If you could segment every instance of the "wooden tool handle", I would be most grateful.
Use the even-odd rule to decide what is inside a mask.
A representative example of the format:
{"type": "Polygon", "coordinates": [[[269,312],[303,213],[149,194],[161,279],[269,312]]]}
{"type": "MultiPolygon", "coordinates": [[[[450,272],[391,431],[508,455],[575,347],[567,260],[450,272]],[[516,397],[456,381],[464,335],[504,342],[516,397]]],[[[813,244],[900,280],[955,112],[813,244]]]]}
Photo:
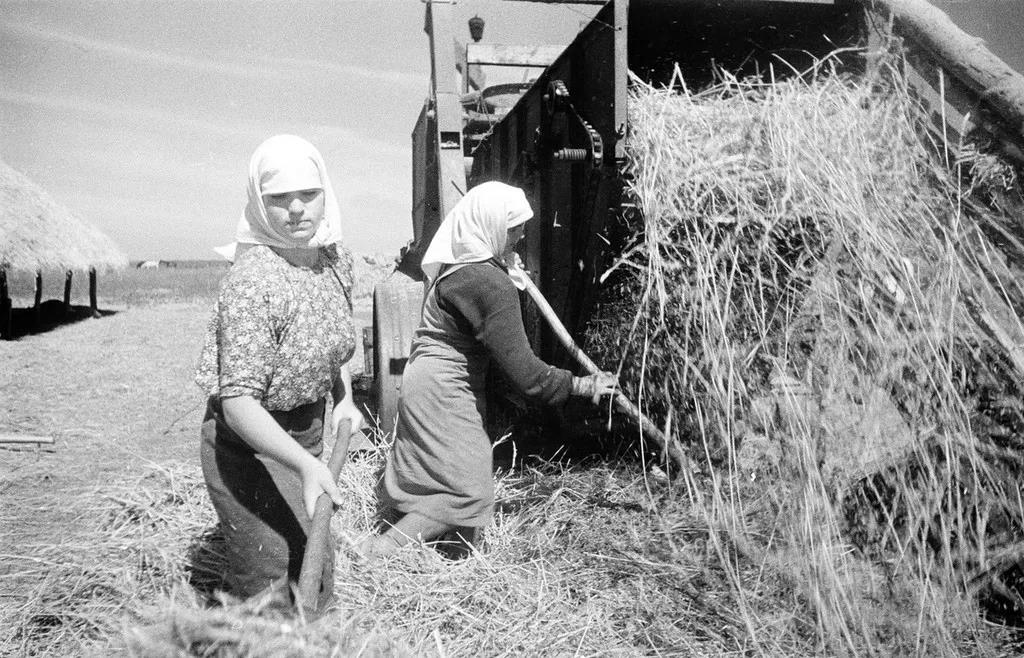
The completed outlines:
{"type": "MultiPolygon", "coordinates": [[[[546,299],[526,273],[521,277],[516,278],[525,284],[526,291],[563,346],[585,371],[593,375],[601,370],[579,347],[546,299]]],[[[614,399],[615,406],[628,417],[639,425],[643,434],[657,444],[672,460],[679,468],[687,468],[688,459],[677,442],[672,441],[662,432],[621,392],[616,392],[614,399]]]]}
{"type": "MultiPolygon", "coordinates": [[[[298,585],[301,604],[308,618],[314,617],[317,613],[323,567],[327,559],[330,530],[330,522],[334,509],[332,499],[324,492],[318,497],[307,540],[298,585]]],[[[336,481],[346,460],[351,438],[351,420],[346,420],[339,423],[333,450],[327,466],[333,481],[336,481]]],[[[333,583],[327,583],[328,588],[333,583]]]]}
{"type": "Polygon", "coordinates": [[[55,441],[53,436],[31,435],[26,435],[10,433],[0,433],[0,443],[23,444],[31,443],[42,444],[54,444],[55,441]]]}

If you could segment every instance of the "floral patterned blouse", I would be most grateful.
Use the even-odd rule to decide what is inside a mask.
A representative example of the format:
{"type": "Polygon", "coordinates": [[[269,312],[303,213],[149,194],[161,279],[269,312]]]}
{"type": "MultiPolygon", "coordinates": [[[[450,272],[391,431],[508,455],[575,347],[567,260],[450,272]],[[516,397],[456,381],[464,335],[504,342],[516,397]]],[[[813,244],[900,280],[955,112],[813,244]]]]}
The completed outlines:
{"type": "Polygon", "coordinates": [[[352,356],[355,346],[351,299],[353,280],[353,262],[351,253],[340,245],[321,248],[317,265],[311,268],[292,265],[267,246],[257,245],[246,250],[231,268],[222,283],[196,373],[196,383],[210,395],[222,398],[252,395],[268,410],[287,410],[322,399],[331,388],[339,370],[352,356]]]}

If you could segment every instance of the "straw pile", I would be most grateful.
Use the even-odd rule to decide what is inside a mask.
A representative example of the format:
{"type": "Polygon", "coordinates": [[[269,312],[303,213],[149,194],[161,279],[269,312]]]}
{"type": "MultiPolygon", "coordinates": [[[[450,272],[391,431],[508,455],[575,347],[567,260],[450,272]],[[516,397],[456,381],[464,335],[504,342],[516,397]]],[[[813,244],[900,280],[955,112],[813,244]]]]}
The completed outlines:
{"type": "Polygon", "coordinates": [[[127,257],[111,239],[52,199],[45,191],[27,177],[0,161],[0,268],[32,271],[50,268],[65,270],[83,270],[93,267],[102,270],[124,268],[128,263],[127,257]]]}
{"type": "MultiPolygon", "coordinates": [[[[628,220],[632,243],[608,277],[611,292],[590,329],[589,348],[610,368],[619,367],[629,391],[709,465],[710,484],[688,481],[690,493],[706,517],[720,561],[732,573],[739,610],[751,628],[768,628],[772,619],[747,600],[765,584],[744,578],[743,569],[755,564],[792,586],[794,614],[827,652],[952,652],[955,630],[976,623],[973,595],[984,592],[1012,606],[1024,602],[1002,579],[1024,552],[1021,449],[1024,323],[1020,273],[988,237],[999,233],[1001,246],[1013,245],[1012,220],[988,202],[1017,193],[1014,168],[966,144],[936,144],[897,67],[883,61],[867,78],[844,77],[830,59],[800,76],[772,83],[723,78],[709,90],[690,92],[678,72],[670,90],[635,82],[630,100],[630,190],[639,211],[628,220]]],[[[754,642],[768,648],[786,632],[775,630],[754,642]]]]}
{"type": "MultiPolygon", "coordinates": [[[[341,552],[335,578],[336,608],[312,624],[218,595],[223,562],[215,519],[197,466],[177,463],[154,466],[137,481],[95,488],[68,502],[68,513],[92,520],[90,534],[53,545],[54,537],[41,537],[29,555],[4,555],[21,567],[9,587],[10,598],[0,602],[0,626],[13,631],[0,638],[0,655],[107,655],[126,652],[140,656],[499,655],[636,654],[653,651],[693,655],[720,655],[743,650],[747,634],[730,598],[727,574],[713,563],[700,522],[663,478],[651,480],[635,469],[599,464],[573,470],[540,461],[498,476],[496,523],[487,529],[481,552],[453,563],[431,549],[412,546],[391,558],[367,565],[351,563],[341,552]]],[[[382,519],[373,490],[385,457],[380,451],[347,464],[339,482],[348,504],[335,515],[335,531],[351,535],[369,530],[382,519]]],[[[792,654],[809,653],[809,647],[792,646],[792,654]]]]}

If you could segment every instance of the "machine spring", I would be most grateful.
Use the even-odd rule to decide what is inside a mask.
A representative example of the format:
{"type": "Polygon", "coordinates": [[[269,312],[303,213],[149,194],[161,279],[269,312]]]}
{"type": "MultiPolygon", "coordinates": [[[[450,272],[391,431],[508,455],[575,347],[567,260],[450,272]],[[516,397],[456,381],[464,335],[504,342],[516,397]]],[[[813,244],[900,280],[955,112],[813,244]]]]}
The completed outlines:
{"type": "Polygon", "coordinates": [[[580,162],[588,160],[588,150],[584,148],[563,148],[553,152],[553,158],[558,161],[569,162],[580,162]]]}

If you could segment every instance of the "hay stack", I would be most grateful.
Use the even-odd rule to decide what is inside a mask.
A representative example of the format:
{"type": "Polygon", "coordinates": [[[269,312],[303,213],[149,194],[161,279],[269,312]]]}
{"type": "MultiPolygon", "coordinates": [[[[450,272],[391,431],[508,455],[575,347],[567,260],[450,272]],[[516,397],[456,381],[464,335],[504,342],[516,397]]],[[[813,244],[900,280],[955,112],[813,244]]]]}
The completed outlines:
{"type": "Polygon", "coordinates": [[[103,270],[124,268],[128,262],[127,257],[110,238],[59,204],[47,193],[27,177],[0,161],[0,268],[5,269],[33,271],[51,268],[65,270],[85,270],[91,267],[103,270]]]}
{"type": "MultiPolygon", "coordinates": [[[[170,461],[124,481],[101,484],[66,502],[68,516],[81,519],[79,531],[56,540],[50,535],[17,540],[6,556],[8,597],[0,602],[0,626],[12,630],[0,638],[0,655],[291,656],[638,655],[653,650],[668,654],[723,655],[745,643],[743,626],[728,595],[725,575],[708,560],[706,542],[693,532],[698,523],[688,506],[657,515],[653,501],[675,498],[666,481],[644,483],[634,468],[596,464],[576,470],[537,462],[497,477],[497,519],[487,530],[482,552],[452,563],[433,550],[411,546],[390,558],[370,564],[353,563],[341,552],[335,575],[336,606],[314,623],[261,608],[258,602],[238,604],[213,592],[223,586],[223,542],[197,465],[170,461]]],[[[375,491],[384,460],[383,452],[364,454],[347,464],[338,483],[347,502],[334,518],[335,531],[353,534],[366,531],[382,519],[375,491]]],[[[34,508],[45,503],[45,490],[36,499],[11,501],[34,508]]],[[[785,655],[808,655],[797,642],[785,655]]]]}
{"type": "Polygon", "coordinates": [[[985,205],[993,193],[1016,194],[1016,171],[968,144],[934,145],[919,128],[928,123],[909,94],[897,63],[883,64],[867,78],[846,78],[827,64],[784,82],[724,80],[696,94],[677,76],[670,91],[635,82],[631,98],[629,143],[631,190],[641,214],[632,218],[633,245],[610,275],[613,289],[589,332],[590,350],[603,353],[604,367],[620,367],[629,390],[715,466],[712,488],[694,487],[714,526],[720,524],[733,546],[720,556],[740,570],[735,551],[787,574],[815,616],[818,632],[829,651],[871,651],[887,632],[871,611],[886,578],[910,578],[925,642],[942,646],[952,624],[937,592],[976,592],[1001,577],[1024,548],[1024,516],[1015,501],[1021,488],[1024,364],[1018,349],[1024,342],[1024,296],[1019,277],[987,235],[1013,221],[985,205]],[[852,542],[865,551],[855,556],[847,550],[852,542]]]}

